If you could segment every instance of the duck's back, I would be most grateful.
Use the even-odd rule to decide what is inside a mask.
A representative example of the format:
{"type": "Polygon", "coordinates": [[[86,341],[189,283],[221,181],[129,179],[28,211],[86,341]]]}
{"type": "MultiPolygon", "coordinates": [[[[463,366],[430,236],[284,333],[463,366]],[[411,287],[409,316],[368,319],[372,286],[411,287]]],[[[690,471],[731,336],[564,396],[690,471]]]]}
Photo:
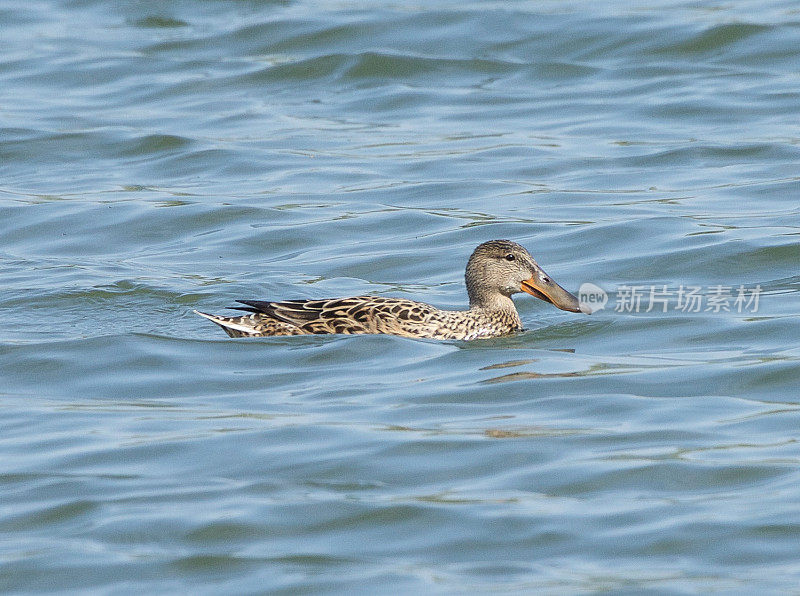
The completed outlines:
{"type": "Polygon", "coordinates": [[[251,313],[241,317],[215,317],[203,314],[224,328],[231,336],[267,336],[313,334],[388,334],[409,337],[444,339],[469,339],[502,335],[519,329],[519,319],[516,313],[491,312],[480,309],[465,311],[452,311],[442,310],[428,304],[406,299],[375,296],[359,296],[355,297],[323,300],[253,301],[238,301],[246,306],[236,307],[251,313]]]}

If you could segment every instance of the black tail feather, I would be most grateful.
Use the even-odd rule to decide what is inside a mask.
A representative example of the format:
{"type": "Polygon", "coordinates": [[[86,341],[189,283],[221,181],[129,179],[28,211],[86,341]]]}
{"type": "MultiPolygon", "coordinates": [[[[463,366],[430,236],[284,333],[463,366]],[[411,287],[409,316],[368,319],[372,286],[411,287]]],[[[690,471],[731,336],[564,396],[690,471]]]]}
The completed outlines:
{"type": "Polygon", "coordinates": [[[266,301],[237,300],[238,303],[248,305],[243,307],[239,306],[227,307],[230,309],[256,313],[265,313],[270,314],[272,310],[271,303],[266,301]]]}

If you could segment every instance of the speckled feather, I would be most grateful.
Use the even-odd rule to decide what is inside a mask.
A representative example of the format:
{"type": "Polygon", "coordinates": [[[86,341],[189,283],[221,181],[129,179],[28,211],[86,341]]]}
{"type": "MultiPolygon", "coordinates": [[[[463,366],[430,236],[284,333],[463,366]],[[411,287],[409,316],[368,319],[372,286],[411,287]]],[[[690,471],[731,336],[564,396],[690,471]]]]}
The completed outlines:
{"type": "Polygon", "coordinates": [[[279,302],[249,301],[236,301],[247,305],[252,314],[240,317],[221,317],[200,313],[215,322],[219,322],[231,337],[318,334],[388,334],[409,337],[426,337],[436,339],[472,339],[509,333],[521,328],[519,318],[508,312],[479,309],[464,311],[441,310],[431,305],[411,300],[376,296],[359,296],[347,298],[320,300],[295,300],[279,302]],[[248,333],[237,328],[230,328],[230,324],[251,329],[248,333]]]}

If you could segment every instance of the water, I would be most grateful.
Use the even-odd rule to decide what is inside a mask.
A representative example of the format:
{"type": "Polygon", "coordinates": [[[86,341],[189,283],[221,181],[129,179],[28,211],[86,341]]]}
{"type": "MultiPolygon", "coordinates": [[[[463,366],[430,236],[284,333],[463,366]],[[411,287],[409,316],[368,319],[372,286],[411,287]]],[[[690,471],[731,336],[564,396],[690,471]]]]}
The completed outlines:
{"type": "Polygon", "coordinates": [[[800,349],[798,345],[800,19],[794,2],[472,2],[128,2],[0,2],[0,260],[2,271],[0,354],[0,589],[19,592],[175,593],[343,592],[775,592],[795,590],[800,579],[800,349]],[[571,290],[590,282],[609,292],[608,306],[590,317],[563,312],[525,295],[516,300],[527,331],[510,337],[471,343],[349,336],[232,340],[190,311],[222,312],[237,298],[329,297],[368,293],[417,298],[451,309],[464,306],[463,267],[474,245],[491,238],[511,238],[527,246],[552,277],[571,290]],[[727,310],[680,311],[676,292],[694,286],[709,300],[716,285],[732,288],[727,310]],[[732,299],[738,288],[759,293],[759,308],[736,309],[732,299]],[[641,312],[624,310],[624,286],[644,288],[641,312]],[[650,288],[669,291],[667,310],[644,307],[650,288]]]}

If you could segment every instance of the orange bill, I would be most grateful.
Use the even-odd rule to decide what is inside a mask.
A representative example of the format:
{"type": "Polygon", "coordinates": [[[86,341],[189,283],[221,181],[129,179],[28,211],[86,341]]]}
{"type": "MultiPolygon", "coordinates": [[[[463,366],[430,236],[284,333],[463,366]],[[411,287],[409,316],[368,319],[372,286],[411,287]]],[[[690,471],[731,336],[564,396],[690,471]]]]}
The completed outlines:
{"type": "Polygon", "coordinates": [[[578,298],[550,279],[543,271],[541,275],[535,275],[521,283],[521,290],[544,301],[548,302],[560,309],[572,312],[584,312],[589,315],[590,310],[582,308],[578,298]]]}

